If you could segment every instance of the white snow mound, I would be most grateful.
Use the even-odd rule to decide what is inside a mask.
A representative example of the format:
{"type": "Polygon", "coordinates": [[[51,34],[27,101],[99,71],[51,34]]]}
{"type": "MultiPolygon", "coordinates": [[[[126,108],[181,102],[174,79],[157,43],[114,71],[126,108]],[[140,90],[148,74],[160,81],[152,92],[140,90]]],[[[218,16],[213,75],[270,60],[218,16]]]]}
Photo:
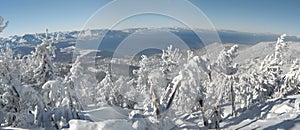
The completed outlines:
{"type": "MultiPolygon", "coordinates": [[[[128,130],[133,130],[133,128],[131,126],[130,122],[129,122],[125,120],[120,119],[118,120],[108,120],[101,122],[91,122],[84,120],[72,120],[68,123],[70,123],[70,127],[69,130],[123,130],[121,129],[128,130]]],[[[68,130],[67,128],[66,130],[68,130]]]]}

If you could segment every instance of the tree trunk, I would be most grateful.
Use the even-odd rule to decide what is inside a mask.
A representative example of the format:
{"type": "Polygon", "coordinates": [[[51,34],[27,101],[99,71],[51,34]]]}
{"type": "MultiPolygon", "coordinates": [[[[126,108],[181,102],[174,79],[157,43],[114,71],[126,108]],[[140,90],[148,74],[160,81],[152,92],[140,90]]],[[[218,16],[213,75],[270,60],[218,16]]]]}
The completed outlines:
{"type": "Polygon", "coordinates": [[[235,108],[236,110],[235,105],[235,95],[233,86],[233,82],[232,81],[230,85],[231,93],[231,98],[232,112],[232,116],[236,116],[236,111],[235,108]]]}
{"type": "Polygon", "coordinates": [[[210,71],[207,75],[208,75],[209,82],[212,82],[212,78],[211,73],[210,71]]]}
{"type": "Polygon", "coordinates": [[[200,108],[202,115],[203,122],[204,126],[208,126],[208,121],[205,115],[204,103],[203,99],[200,99],[199,102],[200,108]]]}
{"type": "Polygon", "coordinates": [[[220,123],[220,119],[219,116],[220,118],[219,106],[216,106],[215,109],[214,113],[215,111],[215,117],[216,115],[215,119],[216,117],[215,124],[215,129],[219,129],[220,128],[219,123],[220,123]]]}

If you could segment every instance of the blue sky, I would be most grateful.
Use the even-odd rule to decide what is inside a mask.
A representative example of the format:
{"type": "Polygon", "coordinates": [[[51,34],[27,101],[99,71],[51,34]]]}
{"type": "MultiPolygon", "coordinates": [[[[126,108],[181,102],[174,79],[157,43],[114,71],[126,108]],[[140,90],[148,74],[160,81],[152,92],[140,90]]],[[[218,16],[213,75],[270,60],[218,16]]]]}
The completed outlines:
{"type": "MultiPolygon", "coordinates": [[[[248,0],[188,0],[204,12],[217,29],[224,29],[248,32],[267,33],[273,33],[277,34],[286,33],[300,36],[300,7],[299,9],[300,1],[298,0],[248,0]]],[[[10,21],[9,27],[0,34],[0,36],[18,35],[26,33],[36,33],[43,32],[47,27],[51,31],[63,31],[80,30],[84,26],[86,22],[95,12],[106,4],[110,2],[110,0],[2,0],[0,6],[0,16],[1,16],[10,21]]],[[[130,20],[135,22],[127,22],[126,27],[156,26],[177,26],[178,23],[162,17],[149,15],[141,20],[139,25],[134,21],[142,18],[140,17],[130,20]]],[[[122,9],[122,5],[120,8],[113,9],[111,13],[113,15],[118,15],[122,9]]],[[[189,15],[189,12],[185,10],[177,10],[184,14],[189,15]]],[[[109,18],[106,19],[107,25],[109,25],[109,18]]],[[[134,9],[136,5],[129,5],[134,9]]],[[[105,22],[102,27],[103,28],[107,27],[106,26],[105,22]]],[[[174,5],[181,9],[180,5],[174,5]]],[[[171,4],[173,0],[169,0],[171,4]]]]}

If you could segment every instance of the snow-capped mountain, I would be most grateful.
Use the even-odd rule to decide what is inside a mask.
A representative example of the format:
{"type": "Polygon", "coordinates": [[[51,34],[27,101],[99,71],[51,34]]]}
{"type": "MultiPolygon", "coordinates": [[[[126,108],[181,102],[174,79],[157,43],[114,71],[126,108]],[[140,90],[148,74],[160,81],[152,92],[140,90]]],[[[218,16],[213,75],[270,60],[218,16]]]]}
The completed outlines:
{"type": "MultiPolygon", "coordinates": [[[[155,33],[163,31],[166,32],[170,32],[174,34],[184,41],[190,48],[196,49],[204,47],[204,45],[202,42],[193,31],[185,28],[159,28],[155,29],[147,28],[129,28],[131,29],[117,30],[98,29],[92,30],[75,31],[63,32],[58,32],[48,33],[49,37],[57,37],[59,34],[59,42],[55,45],[57,49],[58,59],[64,57],[71,57],[70,48],[75,48],[77,40],[83,40],[88,41],[92,44],[99,44],[99,40],[102,39],[102,42],[98,49],[101,50],[101,53],[97,55],[102,55],[102,57],[107,57],[111,56],[120,43],[129,36],[136,33],[141,32],[141,33],[146,31],[155,33]],[[68,49],[69,47],[69,51],[63,51],[68,49]]],[[[273,34],[259,34],[243,32],[232,31],[226,30],[221,30],[217,33],[219,33],[220,38],[223,43],[228,43],[243,44],[252,45],[257,43],[262,42],[274,41],[279,35],[273,34]]],[[[34,34],[26,34],[19,36],[16,35],[5,38],[0,38],[2,42],[1,46],[8,44],[19,54],[27,54],[34,50],[34,47],[43,42],[34,34]]],[[[290,36],[285,39],[288,41],[294,41],[299,42],[300,38],[294,36],[290,36]]],[[[211,33],[207,30],[195,29],[202,33],[211,33]]],[[[164,35],[159,36],[153,35],[156,39],[163,39],[164,35]]],[[[147,52],[144,54],[153,54],[158,52],[157,50],[152,52],[147,52]]],[[[136,42],[140,42],[144,39],[137,39],[136,42]]],[[[45,37],[44,33],[37,35],[45,37]]],[[[213,43],[214,39],[211,40],[213,43]]]]}
{"type": "MultiPolygon", "coordinates": [[[[49,37],[54,36],[55,38],[58,34],[60,36],[60,40],[67,41],[73,41],[78,39],[76,38],[87,39],[96,39],[102,37],[114,39],[122,38],[123,39],[130,35],[131,34],[147,30],[150,30],[165,31],[173,33],[177,35],[182,39],[188,43],[186,44],[192,44],[191,41],[196,40],[196,36],[194,32],[188,29],[182,28],[159,28],[155,29],[141,28],[130,28],[132,29],[116,30],[99,29],[91,30],[76,31],[64,32],[57,32],[49,33],[49,37]]],[[[220,37],[223,43],[232,43],[253,44],[265,41],[274,41],[278,36],[279,35],[273,34],[261,34],[242,32],[233,31],[225,30],[221,30],[219,31],[218,32],[220,37]]],[[[35,34],[23,34],[25,35],[17,36],[18,35],[7,37],[9,38],[0,38],[3,42],[3,44],[21,45],[25,45],[34,46],[41,43],[41,41],[37,38],[35,34]]],[[[299,37],[298,37],[291,36],[286,39],[288,40],[293,41],[300,41],[299,37]]],[[[207,30],[202,30],[198,29],[196,31],[202,31],[210,32],[207,30]]],[[[44,36],[46,34],[42,33],[38,35],[44,36]]]]}

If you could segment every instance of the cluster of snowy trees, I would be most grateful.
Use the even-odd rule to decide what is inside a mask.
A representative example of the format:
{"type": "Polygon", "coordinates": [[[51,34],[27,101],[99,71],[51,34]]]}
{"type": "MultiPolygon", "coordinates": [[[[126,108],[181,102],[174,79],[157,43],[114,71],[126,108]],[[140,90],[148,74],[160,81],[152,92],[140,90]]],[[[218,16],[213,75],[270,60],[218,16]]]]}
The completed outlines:
{"type": "Polygon", "coordinates": [[[180,50],[174,49],[170,46],[160,55],[150,56],[152,57],[142,56],[138,63],[139,67],[138,69],[133,71],[133,77],[121,77],[118,75],[111,74],[108,72],[103,80],[99,82],[96,88],[97,94],[94,96],[98,97],[97,104],[106,105],[113,105],[133,110],[129,117],[133,120],[133,126],[138,129],[171,129],[174,125],[174,119],[176,119],[178,115],[187,113],[191,114],[200,110],[203,121],[203,125],[210,128],[219,128],[219,123],[222,119],[221,106],[225,101],[231,101],[233,109],[233,113],[235,113],[236,97],[236,86],[235,85],[238,78],[236,74],[238,70],[238,65],[233,63],[233,59],[237,56],[238,45],[235,45],[231,47],[223,50],[215,61],[211,61],[205,56],[199,56],[192,51],[181,52],[180,50]],[[225,99],[227,92],[230,93],[229,99],[225,99]]]}
{"type": "MultiPolygon", "coordinates": [[[[5,45],[5,48],[1,48],[0,59],[0,120],[1,126],[11,126],[15,127],[19,126],[32,127],[53,127],[58,129],[67,124],[70,119],[78,118],[78,113],[81,109],[80,103],[75,93],[73,82],[69,76],[63,76],[58,73],[58,69],[53,61],[55,54],[55,47],[52,45],[57,42],[58,38],[52,38],[48,37],[48,30],[46,30],[45,37],[37,35],[42,42],[40,45],[36,46],[35,51],[28,55],[22,56],[15,56],[9,45],[5,45]]],[[[1,28],[1,32],[7,25],[6,23],[5,26],[1,28]]],[[[0,24],[4,20],[0,17],[0,24]]]]}
{"type": "Polygon", "coordinates": [[[251,59],[245,64],[239,65],[233,62],[234,58],[238,56],[238,45],[233,45],[222,50],[216,60],[212,61],[205,55],[201,56],[192,51],[181,52],[177,49],[173,49],[171,46],[160,55],[150,56],[142,56],[139,62],[139,69],[133,71],[134,77],[122,77],[108,73],[104,79],[98,83],[98,88],[96,96],[102,98],[97,103],[109,105],[115,105],[133,110],[129,117],[132,118],[134,126],[143,126],[141,129],[149,128],[162,129],[170,128],[179,114],[199,112],[202,119],[202,125],[211,128],[219,128],[219,122],[222,121],[222,107],[226,104],[231,104],[232,110],[232,116],[236,116],[255,105],[263,104],[266,100],[274,97],[291,95],[299,93],[299,83],[300,79],[299,74],[299,63],[296,58],[292,65],[288,63],[286,59],[287,44],[284,40],[285,34],[278,38],[273,54],[266,56],[263,60],[251,59]],[[282,68],[289,68],[289,71],[284,72],[282,68]]]}

